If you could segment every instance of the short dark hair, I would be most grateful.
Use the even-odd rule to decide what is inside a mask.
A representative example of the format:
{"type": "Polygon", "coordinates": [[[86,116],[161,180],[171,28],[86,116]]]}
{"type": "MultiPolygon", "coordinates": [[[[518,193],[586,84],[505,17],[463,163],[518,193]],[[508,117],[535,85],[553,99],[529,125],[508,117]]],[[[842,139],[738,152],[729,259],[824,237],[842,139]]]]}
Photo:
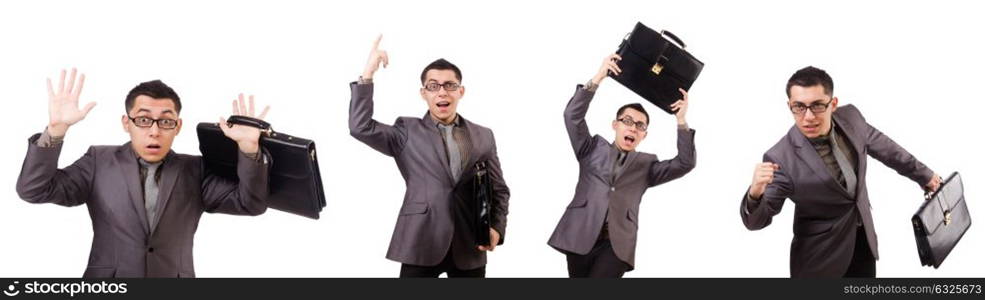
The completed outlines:
{"type": "Polygon", "coordinates": [[[173,101],[175,105],[176,113],[180,113],[182,106],[180,100],[180,98],[174,90],[160,80],[153,80],[138,84],[126,95],[125,106],[127,114],[133,108],[135,100],[138,96],[143,95],[156,99],[169,99],[173,101]]]}
{"type": "Polygon", "coordinates": [[[621,116],[626,109],[633,109],[638,111],[642,113],[646,118],[646,123],[648,126],[650,117],[646,110],[644,108],[640,103],[632,103],[624,105],[623,106],[619,108],[616,115],[617,119],[621,116]]]}
{"type": "Polygon", "coordinates": [[[808,66],[797,71],[791,76],[786,85],[786,92],[788,99],[790,96],[790,90],[792,86],[810,87],[818,85],[822,86],[826,95],[831,96],[833,95],[833,81],[826,71],[812,66],[808,66]]]}
{"type": "Polygon", "coordinates": [[[461,84],[462,78],[462,74],[460,70],[457,66],[446,60],[442,58],[440,58],[427,65],[422,72],[420,78],[423,85],[426,79],[426,73],[430,70],[452,70],[455,74],[457,79],[461,84]]]}

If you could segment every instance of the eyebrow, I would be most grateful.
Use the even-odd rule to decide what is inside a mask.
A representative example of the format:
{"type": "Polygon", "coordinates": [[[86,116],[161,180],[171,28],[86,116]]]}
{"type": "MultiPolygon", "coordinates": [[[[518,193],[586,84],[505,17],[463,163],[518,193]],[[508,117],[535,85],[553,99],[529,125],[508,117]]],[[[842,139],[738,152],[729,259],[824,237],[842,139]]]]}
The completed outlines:
{"type": "MultiPolygon", "coordinates": [[[[166,109],[161,112],[162,116],[164,114],[176,114],[170,109],[166,109]]],[[[145,112],[149,113],[153,112],[151,110],[144,108],[140,108],[137,113],[145,112]]]]}
{"type": "Polygon", "coordinates": [[[807,105],[811,105],[820,103],[824,103],[825,99],[816,99],[818,100],[814,100],[808,103],[803,102],[799,101],[792,101],[797,104],[807,105]]]}
{"type": "Polygon", "coordinates": [[[425,82],[427,83],[431,83],[432,82],[441,84],[450,83],[454,83],[458,84],[459,83],[455,80],[451,80],[443,82],[440,82],[435,79],[429,79],[425,82]]]}

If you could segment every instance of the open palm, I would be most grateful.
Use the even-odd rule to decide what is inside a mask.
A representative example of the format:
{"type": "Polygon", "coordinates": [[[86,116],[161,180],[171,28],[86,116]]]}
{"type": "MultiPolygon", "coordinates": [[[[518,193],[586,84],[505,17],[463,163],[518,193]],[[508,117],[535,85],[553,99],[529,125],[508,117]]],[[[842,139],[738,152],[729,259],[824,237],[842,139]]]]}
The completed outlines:
{"type": "Polygon", "coordinates": [[[54,135],[62,135],[67,128],[85,118],[86,116],[96,104],[95,102],[89,102],[83,108],[79,109],[79,97],[82,91],[85,80],[84,74],[78,77],[78,81],[76,81],[77,70],[73,68],[67,82],[66,81],[66,71],[62,70],[59,82],[56,90],[52,83],[50,77],[47,81],[49,101],[49,127],[53,132],[54,135]]]}
{"type": "MultiPolygon", "coordinates": [[[[220,118],[220,128],[227,137],[235,141],[245,153],[255,153],[258,147],[259,139],[261,133],[260,129],[250,126],[228,126],[225,119],[220,118]]],[[[259,115],[255,114],[254,96],[249,96],[249,104],[247,105],[243,94],[240,94],[237,100],[233,100],[233,115],[238,115],[257,118],[262,120],[270,109],[267,105],[259,115]]]]}

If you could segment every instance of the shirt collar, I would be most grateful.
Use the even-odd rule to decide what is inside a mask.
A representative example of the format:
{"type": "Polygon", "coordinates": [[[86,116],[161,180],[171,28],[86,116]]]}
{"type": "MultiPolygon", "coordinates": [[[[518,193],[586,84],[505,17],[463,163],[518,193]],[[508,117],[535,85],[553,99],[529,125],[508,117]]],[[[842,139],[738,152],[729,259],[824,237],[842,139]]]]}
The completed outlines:
{"type": "Polygon", "coordinates": [[[829,145],[831,138],[836,135],[836,124],[833,119],[831,122],[831,129],[827,135],[819,136],[815,138],[807,138],[811,143],[816,146],[821,145],[829,145]]]}
{"type": "Polygon", "coordinates": [[[154,163],[148,162],[138,157],[137,159],[140,166],[144,168],[154,167],[158,167],[162,165],[164,162],[164,160],[159,161],[154,163]]]}
{"type": "Polygon", "coordinates": [[[431,112],[427,112],[424,117],[425,121],[434,126],[451,126],[458,127],[462,126],[462,117],[458,114],[456,112],[456,115],[454,119],[450,125],[445,125],[436,120],[430,113],[431,112]]]}

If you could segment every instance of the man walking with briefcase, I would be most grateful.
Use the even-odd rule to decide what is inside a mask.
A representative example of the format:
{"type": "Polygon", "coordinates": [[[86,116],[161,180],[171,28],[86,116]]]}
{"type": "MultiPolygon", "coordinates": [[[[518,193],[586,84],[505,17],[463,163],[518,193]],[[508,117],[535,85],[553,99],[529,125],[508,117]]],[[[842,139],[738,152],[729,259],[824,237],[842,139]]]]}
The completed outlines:
{"type": "Polygon", "coordinates": [[[788,105],[795,122],[786,135],[764,154],[762,163],[756,165],[752,183],[741,200],[740,213],[743,222],[750,231],[767,227],[789,197],[795,205],[793,228],[794,233],[790,256],[790,273],[792,277],[875,277],[878,256],[876,235],[866,186],[867,156],[871,156],[929,191],[938,190],[942,179],[904,149],[867,122],[858,109],[851,105],[838,107],[838,98],[833,96],[833,80],[825,71],[814,67],[806,67],[793,74],[787,84],[788,105]]]}

